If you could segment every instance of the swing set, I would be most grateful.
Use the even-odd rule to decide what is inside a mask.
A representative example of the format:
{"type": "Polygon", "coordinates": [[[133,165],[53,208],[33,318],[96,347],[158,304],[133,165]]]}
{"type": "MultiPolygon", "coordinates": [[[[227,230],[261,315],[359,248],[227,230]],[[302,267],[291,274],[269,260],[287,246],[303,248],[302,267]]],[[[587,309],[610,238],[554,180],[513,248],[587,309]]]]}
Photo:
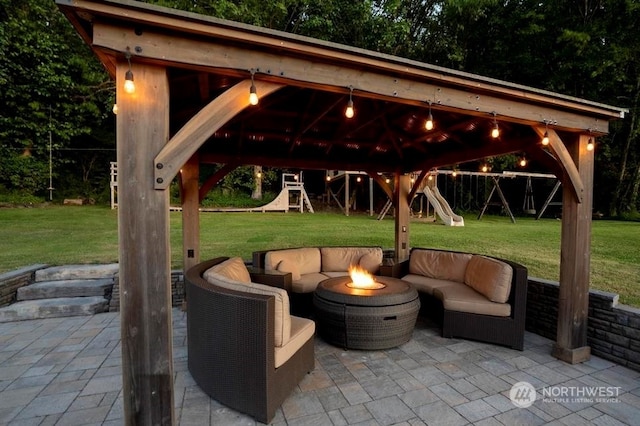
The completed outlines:
{"type": "MultiPolygon", "coordinates": [[[[506,178],[513,179],[522,177],[526,178],[525,189],[522,209],[525,214],[530,215],[536,215],[536,220],[540,219],[550,205],[560,205],[562,202],[552,202],[561,184],[555,175],[551,174],[534,173],[510,171],[504,171],[500,173],[445,170],[436,170],[434,174],[451,175],[452,177],[461,176],[460,190],[456,191],[456,186],[454,186],[453,197],[453,205],[458,206],[457,193],[464,194],[464,177],[469,175],[469,190],[472,191],[473,185],[472,178],[476,179],[475,185],[476,193],[475,199],[479,199],[480,177],[489,178],[492,185],[492,187],[481,208],[477,219],[481,220],[489,206],[500,206],[508,215],[512,223],[516,223],[515,217],[509,205],[509,203],[500,185],[500,180],[506,178]],[[541,209],[537,211],[535,205],[533,187],[533,179],[553,179],[557,181],[548,195],[541,209]],[[494,201],[494,195],[497,195],[498,200],[494,201]]],[[[460,201],[463,209],[465,209],[463,196],[461,194],[460,201]]],[[[448,197],[447,191],[448,187],[445,187],[445,197],[448,197]]],[[[467,210],[472,206],[466,206],[467,210]]]]}

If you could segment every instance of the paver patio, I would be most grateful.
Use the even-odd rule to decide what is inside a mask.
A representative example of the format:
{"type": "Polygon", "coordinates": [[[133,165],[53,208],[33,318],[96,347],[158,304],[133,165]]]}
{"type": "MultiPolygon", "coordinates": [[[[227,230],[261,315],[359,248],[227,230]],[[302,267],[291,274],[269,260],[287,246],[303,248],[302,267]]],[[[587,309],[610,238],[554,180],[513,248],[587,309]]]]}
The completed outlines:
{"type": "MultiPolygon", "coordinates": [[[[381,351],[341,350],[316,337],[316,368],[299,385],[278,411],[272,425],[341,425],[354,424],[381,425],[402,424],[407,425],[438,424],[457,425],[576,424],[615,425],[640,424],[640,373],[595,357],[583,364],[569,365],[550,356],[552,341],[531,333],[526,334],[524,352],[492,345],[457,339],[442,339],[435,325],[419,319],[411,341],[397,348],[381,351]],[[567,400],[556,402],[544,401],[540,393],[544,386],[553,386],[555,390],[568,389],[580,390],[620,388],[616,401],[600,402],[583,397],[581,401],[567,400]],[[538,390],[538,398],[530,408],[517,408],[508,397],[513,383],[527,381],[538,390]]],[[[120,335],[119,313],[106,313],[93,316],[24,321],[0,324],[0,424],[19,425],[123,425],[120,335]]],[[[204,394],[193,381],[187,369],[186,315],[176,308],[173,312],[175,422],[183,425],[256,424],[252,419],[224,407],[204,394]]]]}

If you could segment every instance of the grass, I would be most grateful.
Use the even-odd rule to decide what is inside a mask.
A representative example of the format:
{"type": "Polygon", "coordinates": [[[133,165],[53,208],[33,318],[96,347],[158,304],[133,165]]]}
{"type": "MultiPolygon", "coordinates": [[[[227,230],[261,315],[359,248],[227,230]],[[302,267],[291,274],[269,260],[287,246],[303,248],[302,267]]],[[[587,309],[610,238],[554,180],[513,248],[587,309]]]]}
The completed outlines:
{"type": "MultiPolygon", "coordinates": [[[[0,273],[36,263],[58,264],[103,263],[118,262],[117,211],[98,206],[52,206],[43,208],[0,208],[0,273]]],[[[393,248],[394,224],[392,218],[379,221],[364,215],[353,215],[349,217],[333,213],[205,213],[201,214],[201,259],[224,255],[250,259],[253,250],[311,245],[380,245],[386,248],[393,248]]],[[[559,275],[561,221],[553,219],[518,218],[516,224],[512,224],[507,217],[486,216],[480,221],[468,214],[465,218],[465,227],[448,227],[432,223],[416,221],[412,223],[410,241],[412,246],[441,248],[480,253],[507,258],[526,265],[531,276],[558,281],[559,275]]],[[[594,221],[592,228],[592,251],[591,284],[592,288],[619,294],[621,303],[640,307],[640,222],[594,221]]],[[[171,228],[172,262],[174,268],[181,268],[181,214],[174,212],[170,213],[171,228]]]]}

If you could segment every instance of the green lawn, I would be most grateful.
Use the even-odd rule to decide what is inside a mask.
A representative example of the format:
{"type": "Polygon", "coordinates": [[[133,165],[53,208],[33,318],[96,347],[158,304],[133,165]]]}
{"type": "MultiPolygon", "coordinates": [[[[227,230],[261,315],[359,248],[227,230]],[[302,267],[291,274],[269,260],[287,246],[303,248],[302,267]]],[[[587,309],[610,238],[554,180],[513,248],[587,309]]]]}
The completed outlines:
{"type": "MultiPolygon", "coordinates": [[[[43,208],[0,208],[0,273],[36,263],[58,264],[101,263],[117,262],[118,256],[117,233],[117,211],[97,206],[54,206],[43,208]]],[[[237,255],[249,260],[253,250],[281,247],[312,245],[380,245],[386,248],[393,248],[394,222],[390,217],[381,222],[364,215],[345,216],[331,213],[205,213],[201,214],[201,259],[222,255],[237,255]]],[[[465,227],[448,227],[438,224],[417,221],[412,223],[410,239],[412,246],[443,248],[487,254],[511,259],[527,266],[531,276],[555,280],[559,278],[560,240],[561,221],[552,219],[536,221],[531,218],[517,218],[517,224],[512,224],[507,217],[486,216],[480,221],[468,214],[465,218],[465,227]]],[[[640,222],[594,221],[592,237],[592,264],[591,279],[593,288],[618,293],[622,303],[640,307],[640,222]]],[[[177,268],[181,267],[181,213],[171,212],[172,263],[177,268]]]]}

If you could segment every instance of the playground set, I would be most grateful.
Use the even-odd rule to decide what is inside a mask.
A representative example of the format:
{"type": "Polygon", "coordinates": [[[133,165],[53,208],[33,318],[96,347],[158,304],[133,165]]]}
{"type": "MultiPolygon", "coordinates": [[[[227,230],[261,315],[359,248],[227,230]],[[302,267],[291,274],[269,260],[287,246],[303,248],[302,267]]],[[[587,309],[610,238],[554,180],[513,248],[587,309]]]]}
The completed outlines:
{"type": "MultiPolygon", "coordinates": [[[[418,210],[413,214],[422,219],[435,222],[438,218],[445,226],[464,226],[464,218],[454,212],[452,206],[447,200],[447,194],[443,195],[438,186],[438,175],[446,176],[463,180],[466,175],[470,180],[476,178],[476,192],[478,192],[480,178],[490,179],[491,189],[485,199],[477,219],[481,220],[489,207],[496,206],[502,209],[509,217],[512,222],[516,223],[515,217],[500,184],[501,179],[526,178],[522,210],[526,215],[536,215],[536,219],[540,219],[549,206],[562,204],[553,200],[561,184],[555,175],[548,174],[508,171],[499,173],[450,170],[433,170],[424,181],[411,204],[419,203],[418,210]],[[556,182],[540,209],[536,211],[532,179],[552,179],[556,182]],[[498,196],[498,201],[494,201],[494,195],[498,196]]],[[[322,202],[330,203],[334,202],[346,217],[357,208],[356,185],[362,183],[364,179],[368,179],[369,216],[374,216],[374,180],[364,171],[353,171],[327,170],[325,175],[326,183],[326,191],[322,202]]],[[[270,202],[262,206],[249,208],[200,208],[201,212],[286,212],[290,210],[314,213],[312,204],[304,185],[303,172],[298,173],[283,173],[280,193],[270,202]]],[[[111,209],[117,208],[117,162],[110,162],[111,176],[110,188],[111,192],[111,209]]],[[[392,201],[388,199],[377,215],[378,220],[383,220],[392,208],[392,201]]],[[[454,185],[454,204],[456,196],[454,185]]]]}

